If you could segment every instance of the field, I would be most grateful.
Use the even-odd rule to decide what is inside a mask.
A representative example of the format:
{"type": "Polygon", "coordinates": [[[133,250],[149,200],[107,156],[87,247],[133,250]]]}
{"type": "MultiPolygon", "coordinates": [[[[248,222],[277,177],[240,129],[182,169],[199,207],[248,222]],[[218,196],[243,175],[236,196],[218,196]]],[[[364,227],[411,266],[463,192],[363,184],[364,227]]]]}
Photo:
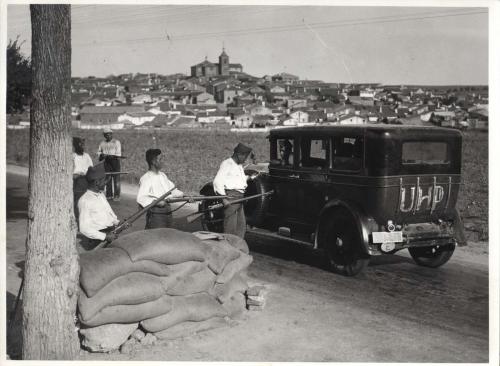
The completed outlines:
{"type": "MultiPolygon", "coordinates": [[[[197,193],[204,184],[212,180],[221,161],[230,156],[235,145],[241,142],[253,147],[258,161],[265,161],[269,159],[268,141],[265,134],[235,133],[220,131],[119,131],[114,134],[122,143],[123,153],[127,158],[123,160],[122,170],[131,173],[124,176],[124,180],[136,185],[141,175],[148,170],[144,155],[147,148],[160,148],[164,155],[164,170],[169,178],[185,193],[197,193]]],[[[467,237],[471,240],[487,240],[488,236],[488,134],[481,132],[466,132],[464,136],[462,169],[464,183],[461,190],[458,206],[464,221],[467,237]]],[[[7,162],[24,166],[28,166],[29,130],[7,130],[7,162]]],[[[86,138],[86,150],[96,163],[98,145],[102,138],[102,132],[91,130],[75,130],[74,135],[86,138]]]]}

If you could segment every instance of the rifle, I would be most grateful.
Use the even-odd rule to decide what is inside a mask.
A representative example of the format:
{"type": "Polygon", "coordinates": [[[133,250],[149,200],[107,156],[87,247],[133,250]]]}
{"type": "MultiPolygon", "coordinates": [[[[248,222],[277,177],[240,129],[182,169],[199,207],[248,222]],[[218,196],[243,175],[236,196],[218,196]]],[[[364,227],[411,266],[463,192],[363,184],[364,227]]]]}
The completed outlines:
{"type": "Polygon", "coordinates": [[[111,158],[124,159],[128,158],[125,156],[121,156],[110,154],[104,154],[103,153],[99,154],[99,155],[104,158],[109,158],[107,157],[111,158]]]}
{"type": "Polygon", "coordinates": [[[214,200],[227,198],[229,196],[223,195],[218,195],[216,196],[187,196],[172,198],[166,199],[167,204],[168,203],[172,203],[188,201],[197,201],[214,200]]]}
{"type": "Polygon", "coordinates": [[[116,175],[129,174],[129,172],[107,172],[104,174],[109,175],[116,175]]]}
{"type": "MultiPolygon", "coordinates": [[[[112,230],[111,233],[118,235],[123,231],[130,227],[137,219],[161,201],[165,199],[176,187],[174,187],[161,196],[159,197],[148,205],[131,215],[112,230]]],[[[103,241],[91,250],[95,250],[101,248],[106,247],[108,243],[107,241],[103,241]]]]}
{"type": "Polygon", "coordinates": [[[258,194],[231,201],[228,204],[220,203],[212,206],[207,209],[191,214],[187,216],[187,221],[190,223],[201,217],[207,212],[208,212],[226,207],[233,204],[236,204],[244,202],[257,198],[273,194],[275,190],[270,190],[270,191],[260,194],[258,194]]]}

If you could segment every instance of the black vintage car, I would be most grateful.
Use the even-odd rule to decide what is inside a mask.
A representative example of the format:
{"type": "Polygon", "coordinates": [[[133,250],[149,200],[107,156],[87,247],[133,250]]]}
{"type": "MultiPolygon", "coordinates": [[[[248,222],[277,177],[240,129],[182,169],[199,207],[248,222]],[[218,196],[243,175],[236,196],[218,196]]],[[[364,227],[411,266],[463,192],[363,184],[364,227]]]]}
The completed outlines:
{"type": "MultiPolygon", "coordinates": [[[[247,167],[248,174],[260,173],[258,178],[249,183],[246,196],[274,190],[274,195],[246,202],[245,211],[250,231],[306,244],[325,252],[329,267],[334,271],[349,276],[355,275],[365,268],[371,256],[394,253],[406,247],[417,264],[430,267],[437,267],[447,262],[452,255],[456,245],[466,245],[462,224],[455,206],[461,182],[461,132],[445,128],[380,125],[337,125],[282,128],[272,130],[269,137],[270,147],[270,162],[265,164],[255,164],[247,167]]],[[[209,212],[202,219],[206,230],[221,231],[222,212],[209,212]]],[[[206,195],[213,195],[213,189],[208,183],[200,192],[206,195]]],[[[204,202],[201,209],[205,209],[211,202],[204,202]]]]}

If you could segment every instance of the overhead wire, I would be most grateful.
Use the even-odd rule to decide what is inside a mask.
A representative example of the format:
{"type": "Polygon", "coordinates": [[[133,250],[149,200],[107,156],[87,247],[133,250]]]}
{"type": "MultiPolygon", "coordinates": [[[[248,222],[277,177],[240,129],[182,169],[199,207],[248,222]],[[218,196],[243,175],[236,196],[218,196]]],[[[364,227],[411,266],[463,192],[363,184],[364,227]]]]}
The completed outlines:
{"type": "MultiPolygon", "coordinates": [[[[308,23],[309,27],[316,29],[337,28],[352,26],[410,21],[450,17],[482,14],[486,14],[486,11],[476,11],[472,12],[452,13],[444,14],[440,13],[426,16],[420,16],[420,14],[389,17],[390,16],[368,18],[344,21],[326,22],[308,23]]],[[[243,36],[252,34],[273,33],[302,30],[305,29],[304,23],[298,24],[253,28],[248,28],[236,30],[185,34],[177,36],[173,34],[169,35],[169,38],[175,41],[188,41],[202,38],[243,36]]],[[[110,40],[96,41],[88,43],[75,43],[74,46],[86,46],[90,45],[94,46],[99,45],[141,42],[160,41],[167,40],[163,34],[162,36],[146,37],[133,39],[119,40],[110,40]]]]}

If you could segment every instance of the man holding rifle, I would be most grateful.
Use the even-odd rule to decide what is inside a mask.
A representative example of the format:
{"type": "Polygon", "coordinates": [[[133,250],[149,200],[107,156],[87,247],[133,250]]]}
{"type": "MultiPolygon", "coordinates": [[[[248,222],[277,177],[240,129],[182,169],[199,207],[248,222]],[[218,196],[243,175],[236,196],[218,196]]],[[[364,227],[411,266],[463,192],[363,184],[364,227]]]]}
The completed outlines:
{"type": "Polygon", "coordinates": [[[89,167],[87,171],[86,176],[89,185],[87,191],[81,197],[78,202],[79,218],[79,231],[88,239],[81,245],[87,250],[91,249],[103,241],[110,242],[116,239],[116,235],[112,231],[119,221],[108,202],[102,191],[106,183],[106,177],[103,162],[93,167],[89,167]]]}
{"type": "MultiPolygon", "coordinates": [[[[120,159],[122,159],[122,152],[120,140],[113,139],[112,130],[109,128],[104,128],[103,133],[105,140],[100,143],[98,150],[98,155],[99,161],[104,161],[104,168],[106,172],[115,173],[119,173],[121,166],[120,159]]],[[[111,174],[109,180],[106,185],[106,198],[110,200],[119,201],[120,199],[120,174],[111,174]]]]}
{"type": "Polygon", "coordinates": [[[216,175],[213,182],[214,190],[216,194],[230,196],[223,199],[224,209],[224,232],[236,235],[243,239],[246,231],[246,220],[243,208],[243,203],[234,204],[230,204],[231,200],[243,198],[245,190],[247,186],[247,180],[253,178],[245,175],[243,165],[252,151],[251,148],[240,143],[234,149],[232,156],[222,162],[216,175]]]}
{"type": "MultiPolygon", "coordinates": [[[[167,198],[182,197],[184,196],[183,192],[173,187],[176,187],[161,170],[162,166],[162,157],[160,149],[148,149],[146,152],[146,158],[149,168],[148,172],[143,175],[140,180],[137,198],[137,203],[143,208],[147,206],[171,189],[173,190],[167,198]]],[[[172,217],[170,204],[166,201],[162,200],[153,207],[148,210],[146,216],[146,224],[145,229],[172,227],[172,217]]]]}

